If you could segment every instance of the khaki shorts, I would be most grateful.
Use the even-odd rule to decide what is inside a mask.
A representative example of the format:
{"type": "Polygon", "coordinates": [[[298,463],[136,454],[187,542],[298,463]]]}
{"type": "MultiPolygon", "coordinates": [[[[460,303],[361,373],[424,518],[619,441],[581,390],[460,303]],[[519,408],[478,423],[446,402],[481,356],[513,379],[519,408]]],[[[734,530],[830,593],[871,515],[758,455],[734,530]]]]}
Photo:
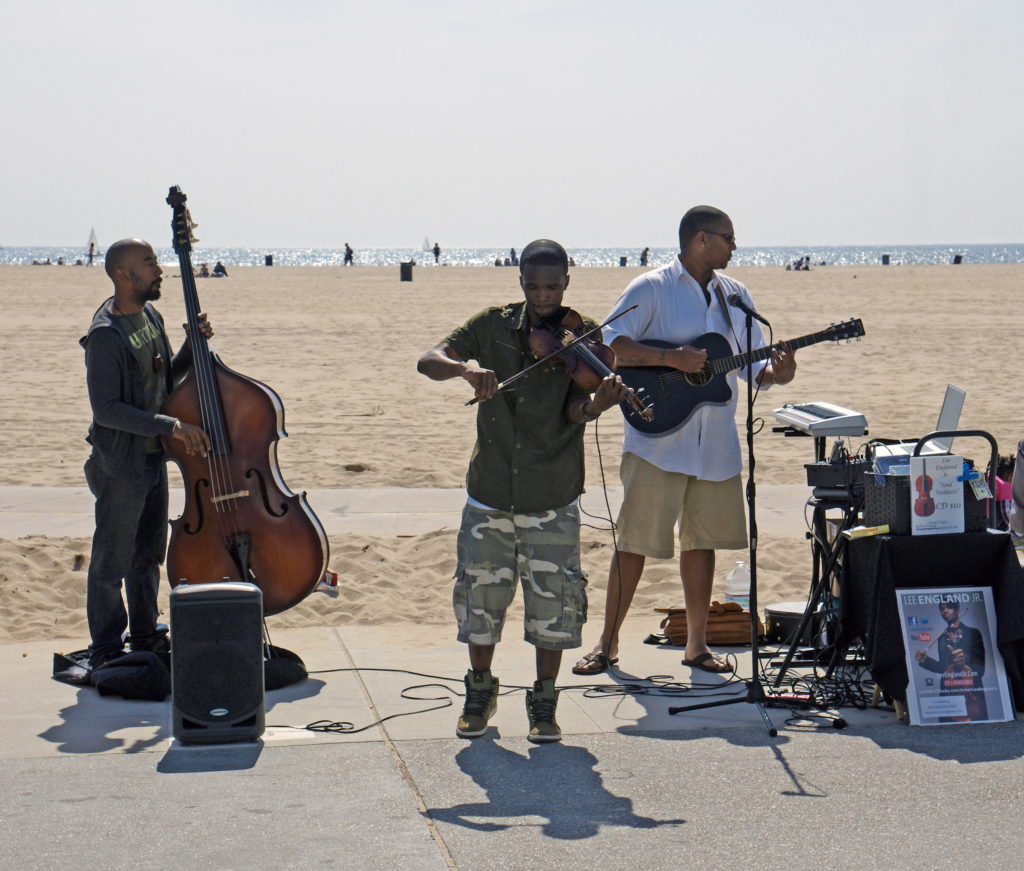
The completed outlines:
{"type": "Polygon", "coordinates": [[[662,559],[674,557],[675,526],[679,526],[678,539],[681,550],[707,549],[718,550],[742,549],[747,546],[746,524],[740,475],[718,482],[701,480],[691,475],[664,471],[632,453],[624,453],[621,460],[620,475],[624,488],[624,496],[618,519],[618,546],[621,551],[662,559]]]}
{"type": "Polygon", "coordinates": [[[464,508],[457,546],[458,562],[453,593],[453,604],[458,626],[458,641],[488,647],[500,641],[507,609],[513,600],[518,580],[523,588],[525,618],[524,639],[536,647],[559,650],[579,647],[582,642],[582,627],[587,615],[586,577],[580,567],[579,510],[577,505],[536,513],[517,513],[481,508],[468,504],[464,508]]]}

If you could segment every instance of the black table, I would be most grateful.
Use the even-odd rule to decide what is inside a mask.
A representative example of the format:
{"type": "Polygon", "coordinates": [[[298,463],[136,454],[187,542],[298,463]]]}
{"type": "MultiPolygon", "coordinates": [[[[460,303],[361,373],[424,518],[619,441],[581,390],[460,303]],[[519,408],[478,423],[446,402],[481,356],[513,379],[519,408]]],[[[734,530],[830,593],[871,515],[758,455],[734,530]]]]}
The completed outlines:
{"type": "Polygon", "coordinates": [[[1016,710],[1024,712],[1024,576],[1008,534],[981,532],[922,536],[885,535],[852,540],[848,544],[841,590],[841,625],[839,643],[846,646],[858,638],[862,640],[869,669],[876,683],[892,699],[905,703],[908,681],[902,632],[895,593],[896,588],[947,587],[992,587],[996,613],[997,645],[1002,654],[1016,710]]]}

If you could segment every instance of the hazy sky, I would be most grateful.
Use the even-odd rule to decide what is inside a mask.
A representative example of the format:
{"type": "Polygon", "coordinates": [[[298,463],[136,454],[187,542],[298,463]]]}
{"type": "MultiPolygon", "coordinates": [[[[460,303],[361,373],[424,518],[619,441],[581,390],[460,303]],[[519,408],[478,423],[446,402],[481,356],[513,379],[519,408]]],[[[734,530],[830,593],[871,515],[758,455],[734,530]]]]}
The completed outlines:
{"type": "Polygon", "coordinates": [[[93,225],[103,243],[139,234],[157,245],[170,244],[168,186],[179,183],[187,193],[203,246],[419,246],[425,236],[451,247],[511,246],[545,235],[571,246],[669,246],[682,211],[698,202],[718,205],[733,216],[740,245],[1024,243],[1023,4],[1018,0],[885,0],[734,2],[707,0],[546,0],[542,2],[279,0],[184,0],[128,3],[111,0],[7,0],[0,29],[4,117],[0,245],[84,244],[93,225]]]}

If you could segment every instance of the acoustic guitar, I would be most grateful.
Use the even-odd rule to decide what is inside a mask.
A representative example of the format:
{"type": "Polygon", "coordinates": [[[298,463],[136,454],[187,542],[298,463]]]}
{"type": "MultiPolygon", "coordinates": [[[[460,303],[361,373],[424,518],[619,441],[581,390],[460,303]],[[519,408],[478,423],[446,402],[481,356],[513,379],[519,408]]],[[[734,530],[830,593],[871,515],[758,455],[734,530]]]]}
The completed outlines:
{"type": "MultiPolygon", "coordinates": [[[[732,400],[732,392],[727,379],[728,373],[746,368],[748,362],[758,362],[769,358],[773,345],[757,349],[748,354],[733,354],[729,341],[719,333],[705,333],[688,344],[708,351],[704,367],[698,372],[684,372],[668,367],[618,367],[617,373],[653,410],[653,420],[645,420],[626,402],[620,406],[628,424],[648,435],[665,435],[682,427],[697,409],[705,405],[726,405],[732,400]]],[[[865,332],[861,319],[850,319],[838,325],[784,342],[795,350],[822,342],[849,340],[863,336],[865,332]]],[[[655,348],[674,349],[680,345],[659,341],[644,341],[640,343],[655,348]]]]}

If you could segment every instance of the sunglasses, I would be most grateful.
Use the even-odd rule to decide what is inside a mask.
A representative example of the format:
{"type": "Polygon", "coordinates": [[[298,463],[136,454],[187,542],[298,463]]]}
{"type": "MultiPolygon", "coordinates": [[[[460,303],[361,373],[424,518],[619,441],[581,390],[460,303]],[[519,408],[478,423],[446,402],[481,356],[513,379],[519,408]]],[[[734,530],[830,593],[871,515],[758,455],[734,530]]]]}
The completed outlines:
{"type": "Polygon", "coordinates": [[[728,244],[733,245],[736,243],[736,239],[735,235],[723,233],[711,230],[704,230],[700,232],[709,233],[720,237],[724,239],[728,244]]]}

